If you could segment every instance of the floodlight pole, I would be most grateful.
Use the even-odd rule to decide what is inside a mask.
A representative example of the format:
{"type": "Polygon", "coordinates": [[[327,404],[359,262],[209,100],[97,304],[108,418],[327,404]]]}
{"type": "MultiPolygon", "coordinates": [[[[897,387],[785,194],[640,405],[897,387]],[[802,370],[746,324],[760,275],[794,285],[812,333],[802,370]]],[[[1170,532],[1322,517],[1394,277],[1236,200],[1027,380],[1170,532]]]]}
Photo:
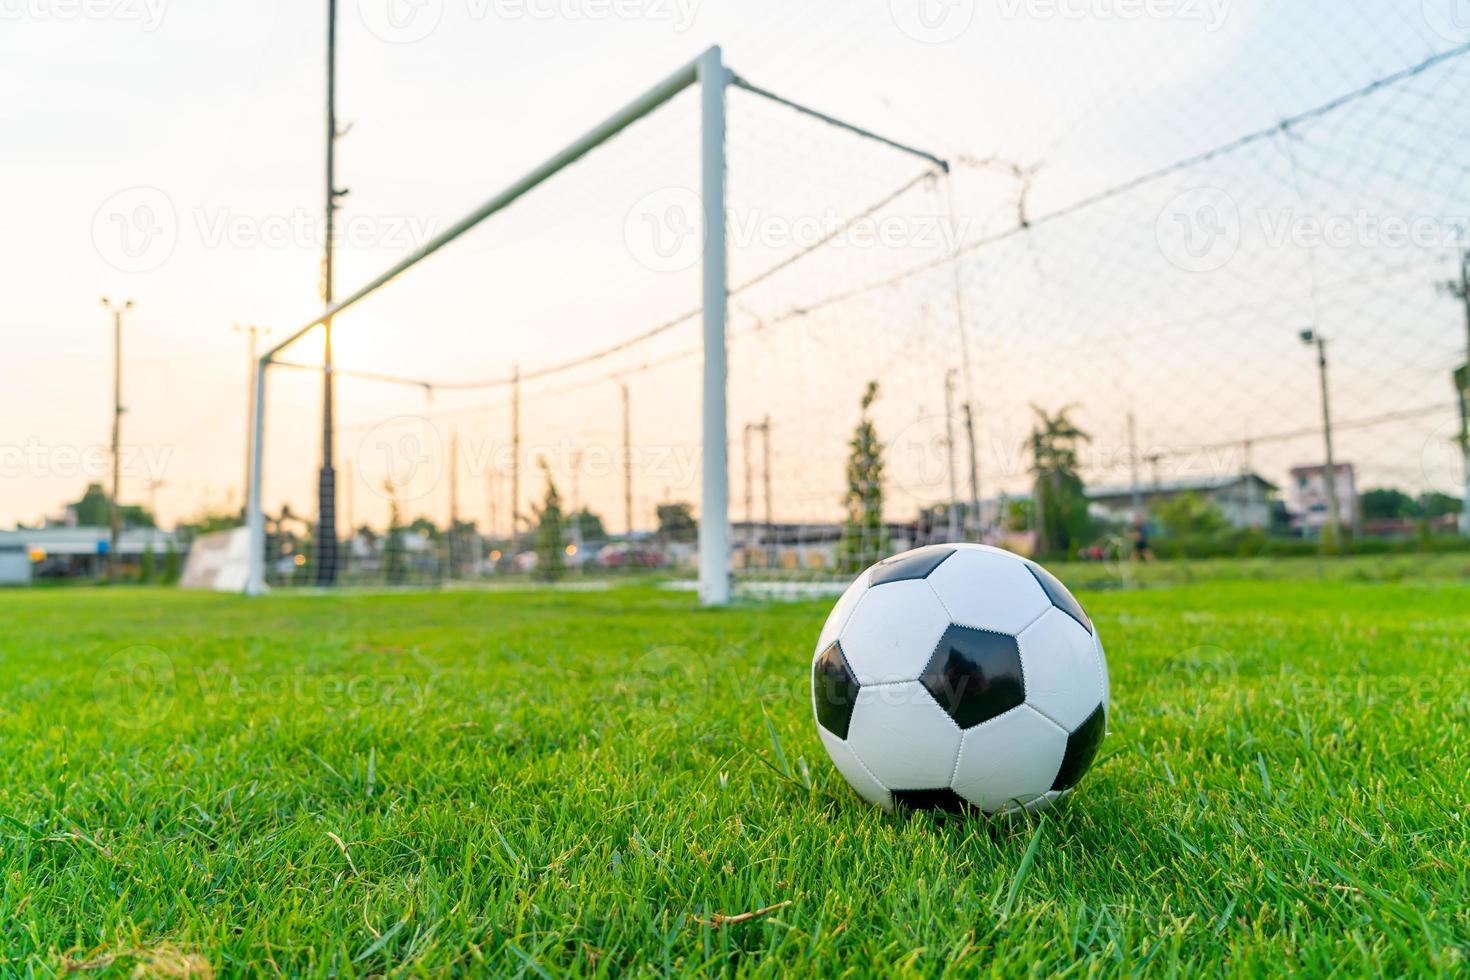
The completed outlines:
{"type": "MultiPolygon", "coordinates": [[[[330,585],[336,582],[338,555],[336,508],[335,437],[332,319],[330,314],[323,319],[324,337],[322,438],[322,457],[319,475],[318,512],[315,540],[316,561],[314,578],[318,585],[330,585]]],[[[335,147],[339,135],[336,118],[336,58],[337,0],[328,0],[326,105],[325,202],[325,226],[322,277],[322,295],[325,306],[330,310],[334,301],[334,255],[335,213],[338,208],[337,199],[346,193],[335,185],[335,147]]]]}
{"type": "Polygon", "coordinates": [[[703,295],[703,428],[702,497],[699,527],[699,592],[701,605],[712,606],[728,605],[731,595],[728,464],[726,319],[728,301],[725,181],[725,104],[729,73],[724,66],[719,46],[710,48],[697,62],[697,79],[700,87],[702,132],[701,188],[704,212],[703,295]]]}

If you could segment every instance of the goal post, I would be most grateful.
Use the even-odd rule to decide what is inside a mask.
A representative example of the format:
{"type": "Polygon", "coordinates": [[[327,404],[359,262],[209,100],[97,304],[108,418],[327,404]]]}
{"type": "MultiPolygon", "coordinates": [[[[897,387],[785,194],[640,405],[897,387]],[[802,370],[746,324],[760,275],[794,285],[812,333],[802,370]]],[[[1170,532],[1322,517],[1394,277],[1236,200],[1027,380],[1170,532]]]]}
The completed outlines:
{"type": "Polygon", "coordinates": [[[727,433],[725,388],[726,262],[724,199],[725,90],[730,78],[718,46],[713,46],[435,237],[283,339],[260,358],[255,373],[255,414],[252,420],[252,467],[247,507],[250,565],[246,593],[259,595],[267,591],[265,518],[262,495],[267,371],[278,354],[313,330],[384,286],[695,84],[701,88],[701,178],[706,226],[703,262],[704,388],[704,452],[700,531],[699,594],[704,605],[722,605],[730,601],[727,433]]]}
{"type": "Polygon", "coordinates": [[[710,48],[698,61],[698,74],[701,91],[701,182],[706,238],[702,269],[703,321],[703,398],[702,511],[699,526],[699,594],[702,605],[726,605],[731,598],[726,336],[728,297],[725,192],[725,105],[728,74],[722,63],[721,50],[718,46],[710,48]]]}
{"type": "MultiPolygon", "coordinates": [[[[841,331],[846,320],[871,328],[883,306],[903,305],[892,319],[901,325],[928,317],[907,293],[876,304],[869,299],[901,266],[933,258],[919,249],[856,233],[902,199],[931,190],[950,165],[941,158],[761,89],[731,71],[715,45],[438,233],[428,236],[272,347],[257,362],[247,514],[249,558],[246,593],[259,595],[276,583],[308,581],[298,528],[311,526],[289,507],[310,497],[278,488],[291,469],[268,462],[309,453],[311,436],[289,419],[309,407],[287,375],[304,382],[320,365],[282,354],[332,320],[334,345],[357,334],[343,313],[381,342],[431,308],[448,345],[421,345],[406,358],[334,365],[333,378],[425,400],[409,407],[395,396],[362,401],[380,418],[355,428],[339,415],[339,430],[374,432],[372,448],[394,454],[377,436],[380,426],[411,417],[448,466],[449,521],[401,512],[426,496],[398,495],[415,477],[365,459],[366,435],[344,485],[349,525],[344,582],[404,584],[405,534],[416,534],[410,571],[440,581],[534,570],[542,550],[523,551],[524,533],[536,529],[523,508],[524,464],[536,458],[554,489],[545,453],[569,452],[573,465],[555,471],[571,489],[572,536],[566,556],[595,556],[602,569],[669,567],[696,570],[699,603],[718,607],[732,601],[736,576],[762,567],[751,562],[750,459],[730,459],[730,426],[745,424],[770,392],[804,391],[803,383],[763,384],[751,358],[769,335],[763,325],[803,320],[841,331]],[[583,471],[580,454],[620,445],[624,534],[611,536],[596,518],[598,550],[582,549],[587,505],[577,478],[587,475],[604,505],[614,489],[608,470],[583,471]],[[522,371],[505,346],[530,336],[555,350],[547,330],[586,330],[570,358],[522,371]],[[488,477],[484,524],[463,521],[456,475],[488,477]],[[374,538],[375,524],[354,527],[352,487],[378,491],[390,531],[374,538]],[[743,536],[732,522],[730,479],[737,464],[747,485],[743,536]],[[497,339],[478,325],[488,305],[521,331],[497,339]],[[485,451],[496,418],[508,423],[511,460],[485,451]],[[615,387],[623,391],[620,407],[548,403],[569,391],[587,399],[608,398],[615,387]],[[537,400],[533,450],[523,454],[521,402],[537,400]],[[657,397],[628,406],[627,381],[637,376],[657,397]],[[630,412],[639,412],[653,434],[635,447],[629,435],[630,412]],[[812,198],[830,183],[847,199],[821,212],[812,198]],[[457,362],[446,370],[414,354],[452,349],[457,362]],[[840,161],[836,182],[820,179],[812,160],[840,161]],[[634,457],[639,480],[662,488],[644,491],[635,530],[634,457]],[[457,374],[488,362],[502,367],[491,380],[457,374]],[[478,426],[464,463],[460,425],[478,426]],[[629,235],[635,221],[658,240],[639,244],[629,235]],[[797,127],[813,127],[832,136],[819,147],[797,127]],[[557,191],[511,207],[554,179],[557,191]],[[499,393],[501,403],[454,401],[489,392],[499,393]],[[653,114],[635,141],[618,135],[653,114]],[[598,150],[599,166],[574,165],[598,150]],[[608,431],[620,411],[620,435],[608,431]]],[[[830,447],[840,427],[826,423],[818,439],[830,447]]],[[[808,499],[836,503],[826,488],[807,493],[808,499]]],[[[829,400],[829,423],[847,412],[829,400]]],[[[794,327],[791,343],[808,343],[794,327]]]]}

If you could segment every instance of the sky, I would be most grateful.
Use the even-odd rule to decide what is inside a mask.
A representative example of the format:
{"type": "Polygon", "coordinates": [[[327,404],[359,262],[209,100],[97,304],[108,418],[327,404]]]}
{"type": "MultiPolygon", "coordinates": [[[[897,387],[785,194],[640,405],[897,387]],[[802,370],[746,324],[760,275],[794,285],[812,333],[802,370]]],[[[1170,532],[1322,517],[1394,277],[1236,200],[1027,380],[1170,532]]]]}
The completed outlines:
{"type": "MultiPolygon", "coordinates": [[[[1265,3],[1258,0],[343,0],[339,14],[339,184],[346,186],[338,293],[364,281],[712,43],[722,44],[727,64],[761,86],[949,159],[999,159],[1040,166],[1026,196],[1033,216],[1237,137],[1470,40],[1470,13],[1452,0],[1265,3]]],[[[112,320],[99,298],[134,301],[123,322],[125,501],[156,504],[166,524],[239,503],[245,463],[247,341],[234,325],[260,324],[279,339],[316,314],[321,241],[325,3],[294,0],[188,5],[168,0],[0,0],[0,195],[0,526],[42,519],[105,475],[111,402],[112,320]]],[[[684,104],[522,209],[385,306],[338,330],[343,364],[460,381],[531,369],[618,341],[694,296],[688,276],[660,275],[632,246],[598,236],[626,232],[628,203],[691,180],[664,175],[693,160],[693,117],[684,104]]],[[[731,196],[788,219],[824,194],[846,216],[919,172],[918,160],[843,143],[794,119],[731,105],[731,196]]],[[[810,408],[825,383],[822,346],[813,342],[795,367],[773,351],[790,396],[763,409],[802,417],[840,453],[863,370],[857,358],[839,384],[841,411],[810,408]]],[[[1444,181],[1459,194],[1417,194],[1405,214],[1462,213],[1463,169],[1411,171],[1404,160],[1453,145],[1436,114],[1373,164],[1389,183],[1378,197],[1397,201],[1413,179],[1444,181]]],[[[969,167],[953,179],[961,226],[972,235],[1000,229],[1013,218],[1016,183],[999,170],[969,167]]],[[[308,377],[272,401],[273,463],[310,477],[314,410],[308,377]]],[[[901,256],[871,250],[749,299],[764,312],[904,263],[901,256]]],[[[1428,378],[1455,356],[1452,310],[1430,296],[1422,302],[1435,334],[1406,341],[1428,378]]],[[[415,411],[419,393],[344,391],[346,423],[369,428],[384,414],[415,411]]],[[[1052,324],[1081,308],[1103,263],[1032,291],[1054,305],[1052,324]]],[[[563,414],[599,419],[584,441],[615,440],[616,388],[605,385],[563,414]]],[[[1193,316],[1138,280],[1110,328],[1143,315],[1193,316]]],[[[1091,380],[1109,420],[1119,419],[1138,379],[1124,369],[1091,380]]],[[[679,381],[635,394],[651,426],[694,376],[686,366],[679,381]]],[[[977,262],[964,273],[977,301],[1016,289],[1017,273],[982,286],[998,265],[977,262]]],[[[942,386],[918,378],[895,421],[943,402],[942,386]]],[[[1157,365],[1182,348],[1199,364],[1217,339],[1178,341],[1140,356],[1157,365]]],[[[797,485],[813,452],[787,440],[777,465],[797,485]]],[[[607,477],[580,489],[606,511],[617,508],[617,481],[607,477]]],[[[891,328],[852,316],[852,330],[875,352],[891,328]]],[[[1241,291],[1238,277],[1190,290],[1225,305],[1241,291]]],[[[893,356],[930,357],[934,348],[917,325],[893,356]]],[[[1385,313],[1342,325],[1369,337],[1397,327],[1385,313]]],[[[1025,392],[990,406],[995,417],[1025,416],[1025,392]]],[[[732,268],[756,268],[779,244],[732,257],[732,268]]],[[[653,476],[640,491],[640,514],[669,488],[653,476]]],[[[918,298],[901,315],[915,325],[941,300],[918,298]]],[[[1283,179],[1265,159],[1234,175],[1283,179]]],[[[762,410],[753,394],[732,422],[737,429],[762,410]]],[[[1362,182],[1345,165],[1329,175],[1334,188],[1362,182]]],[[[502,411],[505,393],[485,392],[461,404],[493,403],[502,411]]],[[[826,501],[829,481],[812,479],[805,496],[826,501]]],[[[1395,145],[1387,128],[1373,131],[1371,146],[1395,145]]],[[[938,210],[928,191],[909,216],[938,210]]],[[[1366,375],[1347,382],[1367,396],[1376,384],[1366,375]]],[[[1446,249],[1422,249],[1431,273],[1446,249]]],[[[1290,405],[1313,406],[1310,387],[1290,405]]]]}

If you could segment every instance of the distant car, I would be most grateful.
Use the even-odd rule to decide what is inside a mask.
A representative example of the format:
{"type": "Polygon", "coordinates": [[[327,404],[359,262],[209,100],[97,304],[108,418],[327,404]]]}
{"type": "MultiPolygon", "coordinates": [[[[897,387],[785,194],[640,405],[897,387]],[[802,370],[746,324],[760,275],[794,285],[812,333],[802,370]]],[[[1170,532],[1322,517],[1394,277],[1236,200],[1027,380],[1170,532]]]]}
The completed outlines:
{"type": "Polygon", "coordinates": [[[667,564],[667,558],[662,552],[652,548],[626,544],[614,544],[603,548],[599,556],[601,566],[608,569],[631,568],[651,568],[662,567],[667,564]]]}

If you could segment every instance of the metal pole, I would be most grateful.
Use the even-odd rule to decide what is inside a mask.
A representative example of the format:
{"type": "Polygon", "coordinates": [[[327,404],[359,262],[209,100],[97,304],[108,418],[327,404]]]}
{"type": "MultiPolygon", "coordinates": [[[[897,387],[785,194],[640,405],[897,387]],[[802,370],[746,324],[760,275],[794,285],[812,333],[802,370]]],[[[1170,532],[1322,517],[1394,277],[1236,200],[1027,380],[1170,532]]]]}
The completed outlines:
{"type": "Polygon", "coordinates": [[[121,420],[124,410],[121,399],[121,345],[122,313],[133,306],[132,300],[124,301],[121,306],[114,306],[108,298],[102,297],[102,305],[113,314],[114,342],[114,398],[111,437],[111,490],[109,508],[109,544],[106,567],[108,581],[116,582],[118,575],[118,554],[121,530],[120,491],[121,472],[120,464],[121,420]]]}
{"type": "Polygon", "coordinates": [[[111,445],[112,469],[112,488],[110,498],[110,541],[108,557],[108,580],[115,582],[118,577],[118,552],[120,540],[121,516],[119,499],[120,493],[120,427],[123,410],[121,402],[121,310],[114,310],[114,406],[111,445]]]}
{"type": "Polygon", "coordinates": [[[1470,536],[1470,250],[1462,253],[1461,279],[1459,292],[1465,308],[1466,329],[1467,333],[1465,374],[1461,392],[1461,442],[1464,480],[1464,492],[1459,527],[1462,535],[1470,536]]]}
{"type": "Polygon", "coordinates": [[[634,530],[633,480],[633,465],[631,443],[630,391],[627,381],[620,381],[623,431],[624,506],[625,510],[625,532],[630,541],[634,530]]]}
{"type": "Polygon", "coordinates": [[[521,455],[520,428],[520,393],[519,368],[517,364],[513,369],[512,378],[512,444],[510,513],[511,523],[511,556],[516,556],[520,549],[520,477],[521,455]]]}
{"type": "Polygon", "coordinates": [[[448,550],[449,573],[451,578],[456,577],[461,559],[459,528],[459,495],[458,476],[459,462],[458,458],[459,440],[456,427],[451,427],[448,468],[450,505],[449,524],[447,543],[448,550]]]}
{"type": "Polygon", "coordinates": [[[711,606],[727,605],[731,597],[729,522],[726,322],[728,294],[725,195],[725,100],[729,74],[723,65],[720,47],[712,47],[698,61],[697,74],[701,91],[702,147],[701,184],[704,213],[705,245],[703,259],[703,443],[702,500],[699,527],[699,588],[701,604],[711,606]]]}
{"type": "Polygon", "coordinates": [[[762,434],[763,452],[762,471],[767,550],[767,568],[776,568],[778,558],[773,515],[771,461],[771,420],[768,414],[760,426],[762,434]]]}
{"type": "Polygon", "coordinates": [[[747,526],[745,538],[745,546],[748,552],[754,548],[753,493],[753,477],[751,447],[751,436],[756,424],[747,422],[743,428],[742,448],[744,479],[744,518],[747,526]]]}
{"type": "Polygon", "coordinates": [[[256,363],[253,384],[253,410],[251,441],[252,458],[247,499],[248,575],[245,590],[247,595],[263,595],[267,590],[265,578],[266,546],[265,524],[262,499],[262,480],[265,404],[265,382],[269,358],[268,354],[256,363]]]}
{"type": "MultiPolygon", "coordinates": [[[[315,578],[317,585],[331,585],[337,578],[336,477],[334,467],[334,402],[332,318],[328,315],[323,322],[324,332],[322,461],[319,479],[319,488],[315,578]]],[[[328,0],[326,112],[327,116],[324,255],[322,278],[322,299],[329,310],[333,303],[334,277],[333,259],[336,200],[338,193],[335,184],[335,146],[338,136],[335,109],[336,0],[328,0]]]]}
{"type": "Polygon", "coordinates": [[[969,469],[971,504],[977,541],[984,541],[984,520],[981,508],[979,474],[972,403],[967,400],[964,406],[966,436],[969,446],[969,469]]]}
{"type": "Polygon", "coordinates": [[[982,524],[980,517],[980,489],[977,445],[973,417],[974,392],[961,269],[959,232],[954,200],[953,184],[947,164],[945,170],[946,202],[951,234],[954,239],[954,249],[951,259],[952,280],[957,326],[959,334],[965,395],[966,429],[969,453],[971,484],[971,502],[977,524],[982,524]]]}
{"type": "Polygon", "coordinates": [[[1328,497],[1330,527],[1333,537],[1330,545],[1335,548],[1341,545],[1342,528],[1340,507],[1337,490],[1336,471],[1333,445],[1326,352],[1326,339],[1319,335],[1314,335],[1318,358],[1326,460],[1326,485],[1328,497]]]}
{"type": "Polygon", "coordinates": [[[1143,512],[1142,497],[1142,490],[1139,478],[1138,461],[1139,463],[1136,435],[1135,418],[1134,413],[1130,411],[1127,416],[1127,431],[1129,446],[1131,493],[1131,520],[1135,522],[1139,521],[1143,512]]]}
{"type": "Polygon", "coordinates": [[[952,369],[946,372],[944,385],[945,399],[947,466],[949,483],[948,530],[948,542],[955,542],[959,540],[959,508],[957,482],[957,470],[955,457],[954,416],[953,400],[956,372],[952,369]]]}

